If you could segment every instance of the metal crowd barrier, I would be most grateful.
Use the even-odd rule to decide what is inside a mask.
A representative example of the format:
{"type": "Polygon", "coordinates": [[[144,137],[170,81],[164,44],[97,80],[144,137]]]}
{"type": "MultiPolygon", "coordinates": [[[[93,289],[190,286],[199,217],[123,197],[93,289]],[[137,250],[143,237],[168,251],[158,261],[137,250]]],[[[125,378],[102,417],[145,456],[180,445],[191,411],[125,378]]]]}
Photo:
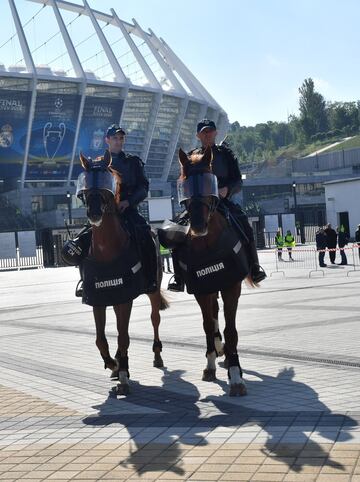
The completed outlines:
{"type": "Polygon", "coordinates": [[[17,270],[37,268],[44,268],[43,257],[43,250],[41,246],[36,247],[36,255],[29,257],[24,257],[20,256],[19,249],[16,249],[16,258],[10,258],[0,259],[0,271],[17,270]]]}
{"type": "Polygon", "coordinates": [[[291,249],[291,257],[288,248],[284,247],[281,252],[281,258],[279,258],[277,247],[274,251],[275,263],[275,268],[270,272],[270,276],[277,273],[281,273],[285,277],[287,273],[303,269],[307,271],[310,278],[313,274],[320,274],[324,277],[326,272],[333,271],[341,262],[341,250],[345,253],[347,260],[347,264],[340,266],[345,269],[348,276],[355,272],[360,272],[360,244],[354,243],[352,246],[348,245],[343,248],[328,249],[322,250],[325,253],[324,262],[328,267],[321,267],[319,261],[319,250],[314,246],[296,246],[291,249]],[[331,264],[329,254],[332,251],[336,253],[335,260],[335,264],[331,264]]]}

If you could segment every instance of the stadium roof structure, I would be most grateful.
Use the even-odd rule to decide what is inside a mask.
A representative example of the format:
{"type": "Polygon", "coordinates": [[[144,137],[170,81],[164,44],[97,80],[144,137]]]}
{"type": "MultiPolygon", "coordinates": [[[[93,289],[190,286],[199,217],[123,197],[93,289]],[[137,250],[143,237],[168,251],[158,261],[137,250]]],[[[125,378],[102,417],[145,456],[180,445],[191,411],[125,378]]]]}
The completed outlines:
{"type": "Polygon", "coordinates": [[[0,78],[30,78],[32,92],[28,130],[21,178],[22,186],[27,178],[27,167],[31,154],[31,140],[34,116],[36,116],[38,93],[51,89],[46,83],[59,86],[57,93],[64,91],[61,85],[77,85],[80,99],[68,176],[71,180],[74,159],[79,148],[79,138],[86,101],[91,96],[107,96],[112,87],[112,97],[118,96],[124,101],[119,121],[127,130],[127,146],[131,152],[140,156],[146,163],[149,177],[165,181],[174,179],[177,170],[176,153],[179,146],[186,149],[195,145],[196,122],[207,116],[216,122],[220,137],[225,135],[229,124],[227,114],[196,77],[163,39],[150,30],[145,31],[134,18],[131,24],[121,19],[113,8],[107,13],[92,9],[86,0],[76,3],[60,0],[26,0],[34,4],[41,4],[41,10],[51,11],[55,33],[41,44],[31,48],[29,38],[32,34],[21,21],[16,0],[8,0],[20,47],[22,58],[13,65],[0,65],[0,78]],[[55,37],[61,38],[65,50],[49,62],[39,63],[37,59],[40,51],[46,49],[55,37]],[[84,30],[85,38],[80,41],[74,41],[73,22],[80,22],[86,18],[87,26],[76,30],[84,30]],[[99,50],[85,43],[90,37],[99,46],[99,50]],[[64,68],[55,65],[66,57],[68,64],[64,68]],[[98,62],[100,57],[103,63],[97,67],[98,62]]]}

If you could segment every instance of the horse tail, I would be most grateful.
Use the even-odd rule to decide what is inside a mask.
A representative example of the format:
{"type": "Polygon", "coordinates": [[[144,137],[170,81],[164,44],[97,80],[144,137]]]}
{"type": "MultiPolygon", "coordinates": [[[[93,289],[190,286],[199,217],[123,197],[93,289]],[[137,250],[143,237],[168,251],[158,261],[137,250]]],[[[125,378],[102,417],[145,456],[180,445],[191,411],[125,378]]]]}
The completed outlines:
{"type": "Polygon", "coordinates": [[[168,301],[163,293],[163,290],[160,289],[160,311],[163,311],[170,307],[169,301],[168,301]]]}

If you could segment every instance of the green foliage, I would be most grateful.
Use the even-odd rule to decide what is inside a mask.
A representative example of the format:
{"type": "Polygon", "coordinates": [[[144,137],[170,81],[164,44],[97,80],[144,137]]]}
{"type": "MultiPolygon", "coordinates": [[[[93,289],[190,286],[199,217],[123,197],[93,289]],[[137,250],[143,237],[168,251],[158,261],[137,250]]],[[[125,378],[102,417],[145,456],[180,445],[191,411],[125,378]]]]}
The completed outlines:
{"type": "Polygon", "coordinates": [[[287,122],[276,122],[270,121],[247,127],[241,125],[236,121],[231,126],[227,141],[237,156],[240,163],[256,163],[264,160],[271,161],[280,157],[289,158],[306,155],[344,137],[356,135],[359,131],[360,125],[360,101],[354,102],[326,102],[321,94],[315,90],[313,79],[309,78],[304,80],[299,90],[299,116],[290,116],[287,122]]]}

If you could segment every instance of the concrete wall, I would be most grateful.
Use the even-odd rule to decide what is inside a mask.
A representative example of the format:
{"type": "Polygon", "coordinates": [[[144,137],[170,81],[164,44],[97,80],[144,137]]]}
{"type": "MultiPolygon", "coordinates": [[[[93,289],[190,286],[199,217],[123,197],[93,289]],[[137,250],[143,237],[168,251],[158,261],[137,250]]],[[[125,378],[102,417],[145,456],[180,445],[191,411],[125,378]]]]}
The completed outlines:
{"type": "Polygon", "coordinates": [[[341,212],[348,212],[349,214],[350,235],[354,236],[355,231],[360,223],[360,179],[351,181],[347,181],[331,184],[325,184],[325,193],[326,203],[327,221],[335,227],[339,224],[338,214],[341,212]]]}

